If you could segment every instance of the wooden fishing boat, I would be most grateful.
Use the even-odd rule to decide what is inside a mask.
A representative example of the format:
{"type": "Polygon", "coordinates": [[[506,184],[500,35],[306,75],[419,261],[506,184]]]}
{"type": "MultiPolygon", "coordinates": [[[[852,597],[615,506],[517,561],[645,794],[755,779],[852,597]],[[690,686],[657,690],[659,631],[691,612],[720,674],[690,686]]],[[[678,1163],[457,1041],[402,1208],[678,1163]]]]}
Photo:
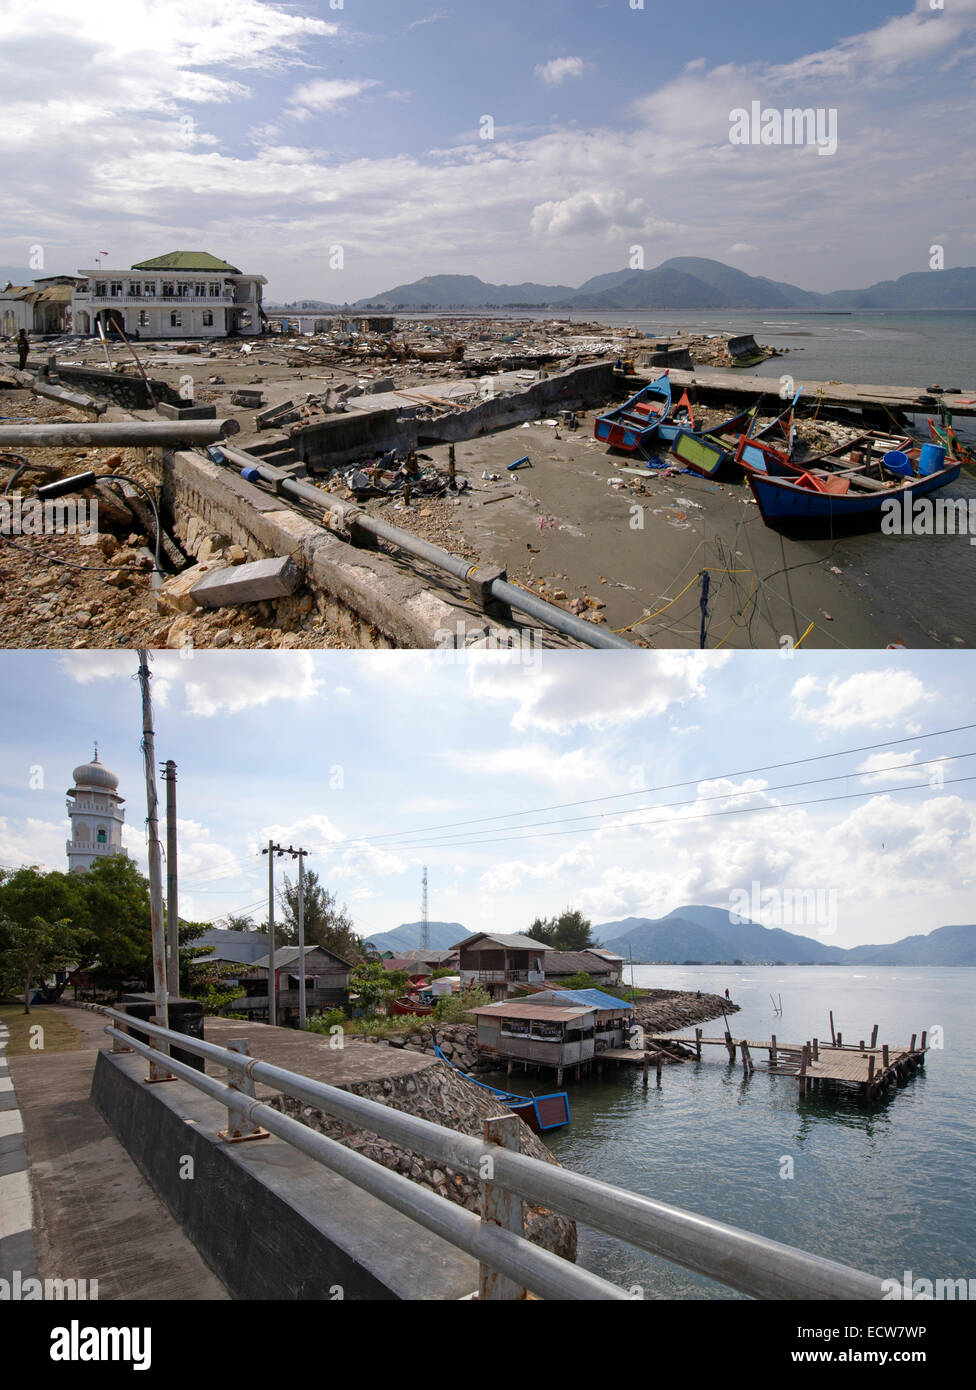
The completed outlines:
{"type": "Polygon", "coordinates": [[[913,500],[935,491],[956,480],[961,466],[955,463],[927,476],[912,476],[900,482],[889,481],[883,464],[879,461],[873,465],[842,469],[816,468],[810,463],[793,479],[750,472],[748,481],[767,526],[833,534],[842,530],[868,530],[880,525],[884,506],[891,498],[910,511],[913,500]]]}
{"type": "Polygon", "coordinates": [[[933,442],[945,449],[947,458],[968,468],[976,469],[976,452],[961,443],[953,427],[951,417],[947,414],[946,420],[942,423],[937,423],[929,417],[928,423],[933,442]]]}
{"type": "Polygon", "coordinates": [[[680,429],[695,431],[695,416],[686,390],[666,419],[658,427],[655,439],[672,444],[680,429]]]}
{"type": "Polygon", "coordinates": [[[433,1014],[434,1006],[424,1004],[407,996],[402,996],[394,1001],[391,1007],[392,1014],[400,1016],[407,1015],[428,1016],[433,1014]]]}
{"type": "Polygon", "coordinates": [[[470,1076],[444,1055],[435,1042],[435,1055],[474,1084],[492,1093],[513,1113],[518,1114],[536,1134],[570,1124],[570,1108],[566,1091],[526,1097],[493,1087],[470,1076]]]}
{"type": "Polygon", "coordinates": [[[679,428],[672,446],[672,454],[688,467],[708,477],[713,477],[727,462],[734,459],[739,438],[743,435],[748,436],[754,427],[759,408],[758,404],[739,413],[716,427],[704,432],[694,432],[679,428]]]}
{"type": "Polygon", "coordinates": [[[618,409],[596,419],[593,436],[599,441],[626,452],[633,452],[647,446],[670,413],[672,400],[669,374],[666,373],[645,387],[618,409]]]}
{"type": "Polygon", "coordinates": [[[779,476],[791,476],[799,470],[793,459],[796,437],[795,413],[797,403],[802,392],[802,387],[795,394],[791,403],[783,413],[761,430],[739,436],[734,457],[735,463],[746,473],[753,471],[779,476]],[[776,445],[771,443],[772,438],[778,440],[776,445]]]}

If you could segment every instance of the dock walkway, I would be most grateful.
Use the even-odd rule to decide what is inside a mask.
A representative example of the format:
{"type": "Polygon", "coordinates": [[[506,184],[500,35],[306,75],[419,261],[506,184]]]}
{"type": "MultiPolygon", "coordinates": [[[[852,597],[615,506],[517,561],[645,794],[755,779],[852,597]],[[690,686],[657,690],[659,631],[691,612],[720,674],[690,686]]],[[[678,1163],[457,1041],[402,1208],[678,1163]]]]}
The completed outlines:
{"type": "Polygon", "coordinates": [[[770,1074],[796,1076],[801,1096],[825,1081],[858,1086],[865,1099],[879,1099],[924,1066],[927,1034],[913,1035],[907,1045],[878,1044],[875,1025],[870,1042],[844,1045],[840,1033],[830,1045],[815,1038],[802,1043],[781,1042],[774,1034],[769,1040],[735,1039],[730,1032],[721,1037],[704,1037],[698,1029],[693,1036],[655,1035],[648,1040],[653,1047],[678,1044],[695,1049],[700,1061],[702,1046],[726,1047],[732,1064],[741,1053],[744,1070],[755,1071],[752,1052],[768,1052],[770,1074]]]}
{"type": "MultiPolygon", "coordinates": [[[[794,377],[797,389],[803,385],[800,407],[810,409],[818,405],[886,414],[937,414],[943,404],[954,417],[976,416],[976,389],[958,392],[931,392],[917,387],[874,385],[812,380],[805,377],[800,364],[783,358],[781,374],[794,377]]],[[[778,377],[752,375],[736,369],[670,369],[671,386],[681,391],[695,387],[701,402],[740,399],[750,403],[763,394],[775,397],[779,389],[778,377]]],[[[650,379],[654,374],[654,368],[642,368],[639,375],[650,379]]]]}

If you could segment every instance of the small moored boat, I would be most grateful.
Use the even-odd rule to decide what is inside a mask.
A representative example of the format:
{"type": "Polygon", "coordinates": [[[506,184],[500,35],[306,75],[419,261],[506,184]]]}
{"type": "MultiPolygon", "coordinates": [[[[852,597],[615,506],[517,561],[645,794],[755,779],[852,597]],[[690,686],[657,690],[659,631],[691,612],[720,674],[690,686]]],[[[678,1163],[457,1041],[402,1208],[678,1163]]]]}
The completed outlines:
{"type": "Polygon", "coordinates": [[[444,1055],[435,1042],[435,1055],[474,1084],[492,1093],[505,1104],[508,1109],[521,1117],[533,1132],[538,1133],[568,1125],[570,1121],[570,1108],[566,1091],[526,1097],[493,1087],[470,1076],[444,1055]]]}
{"type": "Polygon", "coordinates": [[[647,445],[670,414],[672,399],[670,379],[666,373],[645,387],[618,409],[596,419],[593,436],[599,441],[626,452],[633,452],[647,445]]]}

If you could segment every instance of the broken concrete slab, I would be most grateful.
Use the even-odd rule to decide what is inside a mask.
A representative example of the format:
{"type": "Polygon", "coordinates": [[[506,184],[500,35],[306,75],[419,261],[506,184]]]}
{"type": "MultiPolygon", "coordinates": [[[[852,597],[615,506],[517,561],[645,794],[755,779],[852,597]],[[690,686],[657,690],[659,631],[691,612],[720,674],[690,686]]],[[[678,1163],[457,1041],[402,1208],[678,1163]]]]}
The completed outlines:
{"type": "Polygon", "coordinates": [[[191,595],[192,588],[210,573],[217,571],[218,567],[215,562],[195,564],[179,574],[165,580],[156,595],[157,608],[159,612],[166,614],[188,613],[194,611],[198,605],[191,595]]]}
{"type": "Polygon", "coordinates": [[[188,403],[179,407],[164,401],[157,404],[157,413],[166,418],[177,420],[206,419],[216,419],[216,405],[196,405],[188,403]]]}
{"type": "Polygon", "coordinates": [[[302,582],[302,573],[291,557],[285,556],[219,569],[201,579],[191,590],[192,599],[202,607],[215,608],[256,602],[292,594],[302,582]]]}

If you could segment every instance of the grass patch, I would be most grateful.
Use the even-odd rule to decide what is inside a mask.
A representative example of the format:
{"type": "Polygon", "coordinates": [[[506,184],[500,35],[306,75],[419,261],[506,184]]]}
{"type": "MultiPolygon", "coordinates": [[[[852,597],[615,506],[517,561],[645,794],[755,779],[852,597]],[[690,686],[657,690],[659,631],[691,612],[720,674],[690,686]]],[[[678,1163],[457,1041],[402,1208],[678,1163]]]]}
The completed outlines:
{"type": "Polygon", "coordinates": [[[64,1017],[49,1010],[43,1006],[33,1005],[29,1014],[25,1013],[22,1004],[0,1005],[0,1020],[7,1025],[10,1034],[6,1051],[7,1056],[41,1055],[45,1053],[64,1052],[83,1050],[82,1037],[64,1017]],[[30,1029],[39,1025],[43,1030],[43,1034],[33,1033],[34,1046],[30,1046],[32,1036],[30,1029]],[[36,1045],[43,1039],[43,1048],[36,1045]]]}

